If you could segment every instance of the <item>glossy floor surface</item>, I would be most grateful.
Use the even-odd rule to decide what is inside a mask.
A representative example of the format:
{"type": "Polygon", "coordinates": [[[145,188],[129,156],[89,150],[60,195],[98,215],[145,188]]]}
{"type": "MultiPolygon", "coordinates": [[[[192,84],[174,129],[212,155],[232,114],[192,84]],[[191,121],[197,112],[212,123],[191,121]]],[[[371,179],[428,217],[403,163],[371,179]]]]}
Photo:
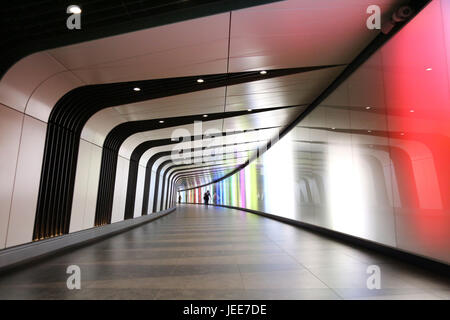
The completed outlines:
{"type": "Polygon", "coordinates": [[[362,249],[346,245],[289,225],[241,211],[210,206],[180,205],[176,211],[158,220],[96,243],[47,259],[11,273],[0,275],[0,299],[7,299],[331,299],[450,299],[450,283],[449,279],[362,249]],[[66,284],[67,277],[66,270],[69,265],[78,265],[81,270],[81,290],[68,290],[66,284]],[[378,265],[381,271],[381,289],[367,290],[368,265],[378,265]]]}

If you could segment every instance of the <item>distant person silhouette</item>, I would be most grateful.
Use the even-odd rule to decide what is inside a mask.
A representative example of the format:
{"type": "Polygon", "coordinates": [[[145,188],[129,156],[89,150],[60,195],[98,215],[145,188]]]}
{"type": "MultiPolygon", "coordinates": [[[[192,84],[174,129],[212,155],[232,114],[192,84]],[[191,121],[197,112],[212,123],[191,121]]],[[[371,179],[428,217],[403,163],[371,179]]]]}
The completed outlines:
{"type": "Polygon", "coordinates": [[[181,203],[181,199],[182,199],[181,195],[179,195],[178,200],[179,205],[181,203]]]}
{"type": "Polygon", "coordinates": [[[209,191],[207,191],[206,193],[205,191],[204,197],[203,197],[205,205],[208,205],[210,197],[209,191]]]}

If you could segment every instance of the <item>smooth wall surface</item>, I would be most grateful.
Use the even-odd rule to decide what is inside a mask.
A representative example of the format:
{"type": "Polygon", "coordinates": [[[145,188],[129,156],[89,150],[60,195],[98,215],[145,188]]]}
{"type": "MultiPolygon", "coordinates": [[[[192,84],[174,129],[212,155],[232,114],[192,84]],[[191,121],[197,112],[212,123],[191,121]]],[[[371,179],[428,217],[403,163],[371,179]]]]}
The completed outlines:
{"type": "Polygon", "coordinates": [[[181,193],[185,202],[202,202],[203,192],[210,190],[213,200],[221,204],[258,210],[305,222],[366,239],[441,261],[450,263],[450,120],[450,9],[449,1],[433,1],[430,5],[360,68],[318,107],[259,159],[236,174],[214,185],[181,193]]]}
{"type": "Polygon", "coordinates": [[[0,166],[0,174],[2,178],[2,182],[0,185],[0,207],[2,208],[0,214],[0,247],[4,249],[8,230],[9,216],[14,185],[16,163],[18,155],[21,131],[22,130],[23,114],[5,106],[0,104],[0,166]]]}
{"type": "Polygon", "coordinates": [[[9,247],[24,243],[31,241],[34,227],[34,220],[37,204],[41,170],[46,132],[46,123],[24,114],[24,120],[22,129],[20,147],[15,175],[14,189],[12,198],[8,230],[8,234],[6,246],[9,247]]]}
{"type": "Polygon", "coordinates": [[[85,229],[94,227],[95,214],[97,197],[99,174],[100,176],[100,164],[102,152],[102,148],[96,145],[81,139],[80,142],[79,155],[77,165],[77,173],[75,182],[73,203],[72,204],[72,211],[70,225],[70,232],[74,232],[85,229]]]}

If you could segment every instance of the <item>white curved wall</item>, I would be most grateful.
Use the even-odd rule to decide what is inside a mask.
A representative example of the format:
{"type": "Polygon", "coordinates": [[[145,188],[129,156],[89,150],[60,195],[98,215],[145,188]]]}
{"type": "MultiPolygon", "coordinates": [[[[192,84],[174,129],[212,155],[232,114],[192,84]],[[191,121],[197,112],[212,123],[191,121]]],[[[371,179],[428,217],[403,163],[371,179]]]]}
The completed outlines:
{"type": "Polygon", "coordinates": [[[119,156],[118,158],[116,174],[116,178],[114,190],[114,195],[113,202],[111,223],[117,222],[123,220],[124,220],[124,215],[125,209],[127,188],[128,178],[129,164],[129,160],[119,156]]]}
{"type": "Polygon", "coordinates": [[[70,232],[73,232],[94,227],[95,214],[97,197],[98,185],[100,170],[100,162],[103,148],[81,139],[80,143],[79,156],[77,166],[77,173],[75,183],[70,226],[70,232]]]}
{"type": "Polygon", "coordinates": [[[138,217],[142,215],[142,208],[144,191],[145,175],[145,167],[139,166],[138,168],[138,172],[136,190],[136,194],[134,210],[134,217],[138,217]]]}
{"type": "Polygon", "coordinates": [[[16,166],[19,149],[21,130],[22,128],[23,114],[3,105],[0,105],[0,155],[1,159],[0,164],[0,175],[2,178],[2,182],[0,185],[0,205],[1,209],[0,214],[0,249],[5,247],[8,230],[10,209],[14,185],[16,166]]]}

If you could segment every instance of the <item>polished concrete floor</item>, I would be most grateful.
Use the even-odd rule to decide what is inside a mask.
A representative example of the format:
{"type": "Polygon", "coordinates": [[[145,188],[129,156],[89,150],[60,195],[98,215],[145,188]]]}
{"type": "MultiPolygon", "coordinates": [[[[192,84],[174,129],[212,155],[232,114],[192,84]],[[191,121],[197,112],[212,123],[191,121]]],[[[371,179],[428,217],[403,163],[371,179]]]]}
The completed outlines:
{"type": "Polygon", "coordinates": [[[0,275],[0,299],[450,299],[450,282],[448,278],[427,272],[366,250],[346,245],[289,225],[241,211],[209,206],[181,205],[175,212],[158,220],[96,243],[45,260],[14,272],[0,275]],[[78,265],[81,270],[81,290],[68,290],[66,284],[67,277],[66,270],[69,265],[78,265]],[[381,289],[367,290],[367,266],[376,264],[381,269],[381,289]]]}

